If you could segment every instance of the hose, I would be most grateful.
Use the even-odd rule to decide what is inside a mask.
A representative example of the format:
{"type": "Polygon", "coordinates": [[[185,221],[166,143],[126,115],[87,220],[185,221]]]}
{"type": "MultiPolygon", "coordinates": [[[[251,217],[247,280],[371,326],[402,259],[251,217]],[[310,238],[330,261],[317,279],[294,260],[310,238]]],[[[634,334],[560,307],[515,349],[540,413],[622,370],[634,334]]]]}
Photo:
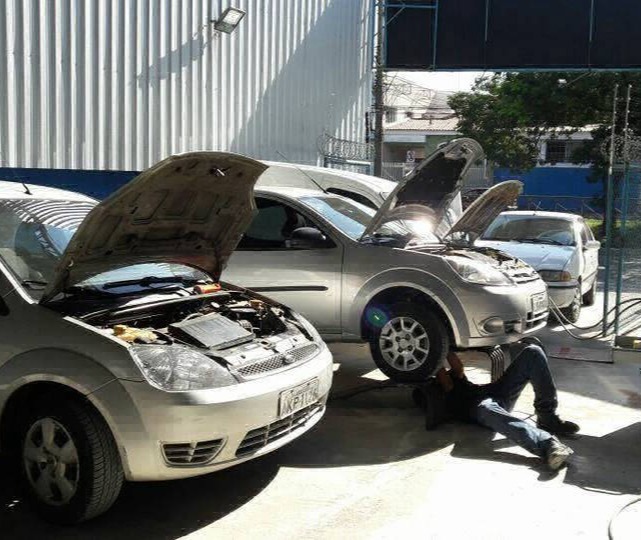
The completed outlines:
{"type": "MultiPolygon", "coordinates": [[[[579,330],[588,330],[602,324],[605,318],[600,319],[597,323],[587,327],[580,327],[568,320],[563,314],[558,306],[554,302],[550,297],[550,301],[552,305],[552,311],[565,331],[569,335],[573,338],[580,341],[587,341],[602,337],[606,337],[614,333],[610,331],[614,328],[615,320],[607,323],[605,333],[603,330],[591,336],[579,336],[573,333],[567,326],[571,326],[579,330]]],[[[625,304],[632,304],[619,312],[619,314],[623,313],[641,303],[641,299],[637,298],[626,300],[613,308],[606,314],[606,318],[618,308],[625,304]]]]}
{"type": "Polygon", "coordinates": [[[620,508],[612,517],[608,523],[608,540],[614,540],[613,529],[613,525],[617,517],[626,509],[637,503],[641,502],[641,497],[632,500],[627,503],[620,508]]]}

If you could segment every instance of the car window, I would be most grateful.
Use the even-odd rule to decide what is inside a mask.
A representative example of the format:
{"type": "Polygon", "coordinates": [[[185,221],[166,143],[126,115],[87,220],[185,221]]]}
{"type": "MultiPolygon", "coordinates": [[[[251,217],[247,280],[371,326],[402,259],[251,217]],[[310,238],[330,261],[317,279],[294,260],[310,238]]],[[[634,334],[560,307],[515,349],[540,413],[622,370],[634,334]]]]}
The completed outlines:
{"type": "Polygon", "coordinates": [[[579,230],[581,237],[583,245],[587,244],[586,243],[594,240],[594,237],[592,232],[585,222],[581,222],[579,226],[579,230]]]}
{"type": "Polygon", "coordinates": [[[350,191],[337,188],[328,188],[327,192],[339,195],[348,198],[357,202],[365,206],[376,210],[377,206],[370,200],[366,197],[360,194],[350,191]]]}
{"type": "Polygon", "coordinates": [[[288,249],[292,232],[296,229],[303,227],[317,227],[307,218],[291,207],[280,202],[260,197],[256,197],[256,204],[258,211],[252,222],[240,241],[237,250],[253,250],[288,249]]]}
{"type": "MultiPolygon", "coordinates": [[[[20,282],[32,282],[27,290],[33,298],[39,299],[46,285],[55,277],[60,258],[82,221],[95,205],[91,202],[76,201],[27,199],[29,200],[8,200],[0,201],[0,258],[20,282]]],[[[117,269],[96,275],[79,284],[94,287],[117,281],[153,276],[159,277],[184,276],[193,279],[206,279],[204,274],[184,265],[160,263],[145,263],[117,269]]]]}
{"type": "MultiPolygon", "coordinates": [[[[338,229],[354,240],[360,239],[376,212],[371,208],[344,197],[328,195],[324,196],[314,196],[304,197],[299,200],[321,215],[338,229]]],[[[431,232],[431,227],[429,223],[427,231],[425,223],[419,220],[403,219],[384,223],[376,232],[376,236],[394,238],[401,238],[407,241],[415,239],[425,242],[434,243],[439,242],[438,238],[431,232]]]]}
{"type": "Polygon", "coordinates": [[[570,246],[576,244],[572,222],[567,220],[550,217],[530,216],[502,214],[496,218],[483,235],[482,240],[511,241],[557,244],[570,246]]]}

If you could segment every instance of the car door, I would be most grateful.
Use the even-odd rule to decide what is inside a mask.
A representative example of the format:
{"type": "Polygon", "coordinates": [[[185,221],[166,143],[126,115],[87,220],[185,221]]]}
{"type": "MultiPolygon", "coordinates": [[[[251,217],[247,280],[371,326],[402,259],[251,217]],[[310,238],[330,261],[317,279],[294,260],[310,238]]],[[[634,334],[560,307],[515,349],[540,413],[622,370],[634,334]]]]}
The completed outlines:
{"type": "Polygon", "coordinates": [[[239,244],[223,274],[223,280],[259,292],[295,309],[309,319],[324,336],[341,333],[340,301],[341,293],[341,275],[343,256],[343,246],[327,237],[325,245],[312,248],[305,248],[292,242],[291,235],[296,228],[309,227],[320,228],[312,219],[286,202],[258,195],[256,201],[258,212],[239,244]]]}
{"type": "Polygon", "coordinates": [[[592,232],[584,221],[580,221],[578,224],[581,241],[581,245],[583,261],[583,266],[581,275],[584,292],[590,289],[596,277],[598,269],[598,256],[599,248],[593,245],[595,240],[592,232]]]}

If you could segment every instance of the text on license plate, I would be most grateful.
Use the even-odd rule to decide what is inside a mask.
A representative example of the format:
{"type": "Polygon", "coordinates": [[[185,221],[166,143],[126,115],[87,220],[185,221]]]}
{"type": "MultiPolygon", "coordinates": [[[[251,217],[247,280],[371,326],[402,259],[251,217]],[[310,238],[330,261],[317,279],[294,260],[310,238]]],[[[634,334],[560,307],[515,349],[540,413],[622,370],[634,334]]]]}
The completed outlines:
{"type": "Polygon", "coordinates": [[[532,311],[537,312],[544,311],[548,309],[548,298],[546,293],[541,293],[532,296],[532,311]]]}
{"type": "Polygon", "coordinates": [[[315,378],[297,386],[281,392],[279,402],[279,416],[283,417],[293,413],[315,402],[319,399],[319,380],[315,378]]]}

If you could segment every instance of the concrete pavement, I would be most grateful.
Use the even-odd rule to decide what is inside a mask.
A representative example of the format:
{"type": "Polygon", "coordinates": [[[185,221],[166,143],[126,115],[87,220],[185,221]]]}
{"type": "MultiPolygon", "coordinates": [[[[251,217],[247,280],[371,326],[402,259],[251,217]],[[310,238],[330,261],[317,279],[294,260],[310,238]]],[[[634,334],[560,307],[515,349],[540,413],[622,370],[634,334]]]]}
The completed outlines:
{"type": "MultiPolygon", "coordinates": [[[[325,418],[311,433],[281,451],[239,467],[201,478],[168,483],[128,485],[111,512],[79,527],[63,529],[44,524],[33,516],[5,482],[0,487],[0,538],[174,539],[253,538],[398,538],[409,534],[431,539],[473,538],[477,539],[606,538],[608,521],[624,503],[641,493],[641,379],[638,366],[631,364],[604,364],[554,359],[550,362],[560,390],[561,413],[582,424],[582,437],[570,442],[576,453],[569,468],[552,475],[534,457],[480,427],[449,423],[430,433],[424,430],[421,416],[405,387],[372,390],[332,400],[325,418]]],[[[334,345],[337,396],[381,379],[363,345],[334,345]]],[[[616,540],[638,538],[641,509],[633,506],[617,519],[616,540]]],[[[468,371],[475,380],[488,380],[489,363],[480,355],[468,355],[468,371]]],[[[527,389],[516,407],[521,415],[532,414],[532,393],[527,389]]],[[[561,339],[552,327],[545,335],[561,339]]]]}

